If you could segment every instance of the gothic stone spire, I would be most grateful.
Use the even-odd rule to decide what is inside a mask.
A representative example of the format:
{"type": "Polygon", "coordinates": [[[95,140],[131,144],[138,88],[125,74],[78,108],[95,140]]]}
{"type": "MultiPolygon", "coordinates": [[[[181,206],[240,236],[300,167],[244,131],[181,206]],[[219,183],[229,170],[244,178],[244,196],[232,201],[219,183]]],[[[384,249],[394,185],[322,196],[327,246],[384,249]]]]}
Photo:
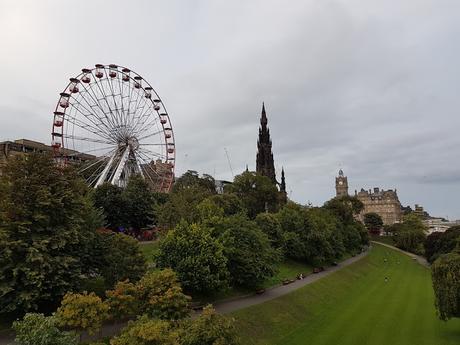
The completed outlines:
{"type": "Polygon", "coordinates": [[[267,125],[268,121],[266,115],[265,107],[263,102],[261,117],[260,121],[259,136],[257,144],[258,150],[256,157],[256,172],[260,174],[268,177],[276,185],[276,179],[272,149],[272,142],[271,142],[269,130],[267,125]]]}
{"type": "Polygon", "coordinates": [[[280,188],[280,192],[286,192],[286,188],[285,177],[284,168],[283,166],[281,173],[281,179],[280,188]]]}

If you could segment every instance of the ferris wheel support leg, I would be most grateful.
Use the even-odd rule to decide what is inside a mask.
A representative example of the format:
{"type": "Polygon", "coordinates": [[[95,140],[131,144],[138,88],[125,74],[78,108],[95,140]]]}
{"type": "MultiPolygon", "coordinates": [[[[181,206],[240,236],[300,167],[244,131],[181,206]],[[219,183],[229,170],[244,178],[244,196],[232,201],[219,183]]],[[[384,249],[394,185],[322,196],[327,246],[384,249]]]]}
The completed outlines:
{"type": "Polygon", "coordinates": [[[127,146],[121,157],[120,161],[115,172],[111,181],[111,183],[115,185],[119,185],[119,180],[122,172],[124,168],[129,157],[129,154],[131,150],[129,146],[127,146]]]}
{"type": "Polygon", "coordinates": [[[96,184],[95,183],[95,188],[96,188],[105,182],[105,180],[110,169],[117,154],[117,150],[115,150],[115,151],[110,158],[110,159],[103,171],[96,184]]]}

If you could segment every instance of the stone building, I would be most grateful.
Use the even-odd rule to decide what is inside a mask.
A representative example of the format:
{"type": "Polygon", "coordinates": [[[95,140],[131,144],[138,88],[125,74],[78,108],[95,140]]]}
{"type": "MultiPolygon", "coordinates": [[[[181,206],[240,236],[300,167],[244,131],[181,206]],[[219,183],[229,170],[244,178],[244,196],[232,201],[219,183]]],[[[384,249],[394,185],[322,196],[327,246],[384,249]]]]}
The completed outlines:
{"type": "MultiPolygon", "coordinates": [[[[54,149],[50,146],[39,142],[26,139],[20,139],[13,141],[8,141],[0,142],[0,173],[2,169],[8,158],[15,156],[29,154],[35,152],[52,154],[54,149]]],[[[74,162],[83,162],[97,158],[92,155],[77,152],[73,150],[67,149],[61,149],[61,152],[64,158],[65,157],[67,161],[74,162]]]]}
{"type": "Polygon", "coordinates": [[[268,177],[273,183],[275,185],[279,187],[280,195],[280,203],[286,203],[287,201],[286,184],[285,179],[284,168],[282,169],[281,176],[281,183],[277,182],[273,156],[272,149],[272,142],[270,136],[270,132],[268,126],[268,120],[266,114],[264,103],[263,102],[262,108],[259,131],[259,135],[257,143],[256,166],[256,172],[261,175],[268,177]]]}
{"type": "MultiPolygon", "coordinates": [[[[403,214],[400,201],[397,194],[397,190],[384,190],[377,187],[372,190],[366,190],[362,189],[358,193],[355,189],[355,196],[363,203],[364,208],[358,217],[362,222],[364,214],[372,212],[379,214],[385,225],[389,225],[400,222],[403,214]]],[[[348,181],[342,170],[340,170],[339,174],[336,178],[336,195],[341,196],[348,195],[348,181]]]]}

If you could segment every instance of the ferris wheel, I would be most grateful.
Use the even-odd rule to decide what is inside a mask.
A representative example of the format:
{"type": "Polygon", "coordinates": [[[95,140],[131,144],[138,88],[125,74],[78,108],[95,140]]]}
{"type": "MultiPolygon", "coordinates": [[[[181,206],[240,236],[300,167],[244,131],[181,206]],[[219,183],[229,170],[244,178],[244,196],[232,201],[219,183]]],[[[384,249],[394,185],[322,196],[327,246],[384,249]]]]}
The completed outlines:
{"type": "Polygon", "coordinates": [[[60,96],[55,109],[52,132],[52,145],[56,159],[65,163],[77,163],[77,169],[90,186],[97,187],[107,182],[124,188],[132,175],[138,174],[143,177],[155,191],[166,192],[170,190],[174,178],[175,156],[175,146],[174,135],[170,119],[162,100],[150,84],[139,75],[127,68],[112,64],[108,65],[97,64],[93,69],[83,69],[77,77],[72,78],[60,96]]]}

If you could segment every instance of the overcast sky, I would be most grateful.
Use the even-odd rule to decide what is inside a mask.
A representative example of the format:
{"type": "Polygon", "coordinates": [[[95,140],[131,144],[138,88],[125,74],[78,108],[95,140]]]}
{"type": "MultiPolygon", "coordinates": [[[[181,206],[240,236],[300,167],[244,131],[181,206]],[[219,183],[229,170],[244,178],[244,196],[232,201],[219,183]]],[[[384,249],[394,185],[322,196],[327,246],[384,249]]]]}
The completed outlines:
{"type": "Polygon", "coordinates": [[[113,63],[129,67],[149,81],[161,96],[170,114],[176,138],[178,174],[190,169],[214,175],[218,179],[232,179],[224,148],[228,151],[234,173],[242,172],[247,164],[254,171],[259,119],[262,101],[266,106],[278,177],[284,165],[290,197],[297,202],[321,205],[335,194],[334,179],[340,166],[348,177],[351,194],[356,189],[377,187],[396,188],[402,205],[421,203],[430,214],[455,219],[460,217],[459,197],[460,193],[460,93],[460,0],[404,0],[202,1],[44,1],[0,0],[0,140],[26,138],[49,143],[54,108],[59,94],[66,85],[69,77],[76,76],[83,67],[113,63]]]}

